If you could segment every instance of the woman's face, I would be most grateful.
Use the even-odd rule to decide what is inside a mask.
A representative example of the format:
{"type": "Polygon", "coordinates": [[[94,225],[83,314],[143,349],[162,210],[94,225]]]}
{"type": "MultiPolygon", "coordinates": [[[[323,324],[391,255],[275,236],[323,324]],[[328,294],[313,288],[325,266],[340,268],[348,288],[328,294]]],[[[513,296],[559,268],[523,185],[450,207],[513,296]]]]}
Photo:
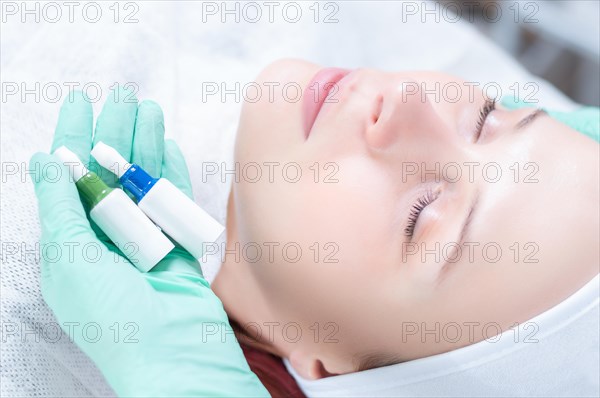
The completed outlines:
{"type": "MultiPolygon", "coordinates": [[[[509,111],[498,105],[494,111],[479,89],[455,77],[433,72],[390,73],[366,69],[350,71],[333,70],[297,60],[282,60],[268,66],[257,79],[264,96],[243,106],[235,154],[240,180],[233,185],[230,208],[235,237],[243,251],[240,259],[224,261],[232,272],[244,271],[265,304],[240,314],[239,322],[277,321],[283,330],[274,332],[272,342],[306,378],[355,371],[365,359],[399,361],[427,356],[477,342],[529,319],[564,299],[597,273],[599,228],[598,147],[594,142],[533,108],[509,111]],[[305,90],[300,100],[296,101],[298,86],[305,90]],[[322,103],[328,88],[330,96],[322,103]]],[[[253,297],[234,298],[235,293],[219,292],[227,308],[239,301],[253,301],[253,297]]]]}

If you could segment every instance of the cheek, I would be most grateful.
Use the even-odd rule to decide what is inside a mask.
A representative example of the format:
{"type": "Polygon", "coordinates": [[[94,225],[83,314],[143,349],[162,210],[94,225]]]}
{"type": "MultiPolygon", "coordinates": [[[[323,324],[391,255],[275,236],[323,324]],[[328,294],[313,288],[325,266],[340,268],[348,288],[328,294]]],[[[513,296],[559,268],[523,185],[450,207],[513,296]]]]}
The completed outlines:
{"type": "Polygon", "coordinates": [[[385,202],[389,196],[384,191],[386,184],[373,175],[374,171],[366,173],[364,167],[357,169],[348,163],[341,162],[339,171],[336,175],[337,182],[315,182],[312,174],[305,174],[298,183],[279,181],[271,183],[267,181],[258,183],[241,182],[235,185],[238,231],[241,242],[252,242],[262,245],[266,242],[275,242],[281,260],[286,262],[281,250],[287,245],[291,256],[296,251],[301,251],[301,257],[293,268],[301,267],[304,272],[312,272],[326,278],[327,273],[322,273],[323,266],[331,271],[338,270],[344,274],[336,278],[360,278],[367,272],[377,272],[378,267],[385,268],[382,261],[374,262],[374,258],[390,260],[388,251],[394,251],[390,244],[391,204],[385,202]]]}
{"type": "Polygon", "coordinates": [[[236,160],[245,161],[257,161],[257,158],[279,156],[289,148],[304,143],[302,108],[302,94],[305,86],[320,67],[310,63],[296,60],[284,59],[271,64],[263,70],[244,97],[247,101],[243,104],[236,146],[236,160]]]}
{"type": "Polygon", "coordinates": [[[287,109],[279,109],[278,104],[261,101],[261,102],[249,104],[244,104],[241,115],[236,139],[234,159],[242,165],[252,162],[272,161],[273,155],[279,155],[278,149],[284,148],[283,141],[293,130],[293,125],[287,124],[283,115],[291,113],[287,109]]]}

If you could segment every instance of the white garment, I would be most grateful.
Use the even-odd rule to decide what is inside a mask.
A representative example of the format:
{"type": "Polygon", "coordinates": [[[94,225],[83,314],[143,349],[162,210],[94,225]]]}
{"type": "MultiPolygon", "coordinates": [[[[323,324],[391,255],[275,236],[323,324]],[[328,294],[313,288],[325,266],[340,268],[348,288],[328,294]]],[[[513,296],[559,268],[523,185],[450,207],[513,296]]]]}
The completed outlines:
{"type": "Polygon", "coordinates": [[[532,396],[555,397],[561,396],[578,397],[599,396],[600,333],[599,316],[600,277],[597,275],[581,289],[559,304],[520,326],[517,335],[515,330],[509,330],[493,338],[453,351],[421,359],[345,375],[335,376],[313,381],[302,379],[286,360],[286,366],[306,395],[312,397],[386,396],[403,397],[517,397],[532,396]],[[530,326],[537,325],[537,330],[530,326]]]}

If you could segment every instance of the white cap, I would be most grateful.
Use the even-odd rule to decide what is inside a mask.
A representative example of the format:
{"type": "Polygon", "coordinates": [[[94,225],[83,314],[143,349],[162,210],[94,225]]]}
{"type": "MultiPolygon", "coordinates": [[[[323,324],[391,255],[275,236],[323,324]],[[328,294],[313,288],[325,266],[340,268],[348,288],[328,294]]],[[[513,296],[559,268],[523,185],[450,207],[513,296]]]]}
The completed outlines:
{"type": "Polygon", "coordinates": [[[95,144],[95,145],[91,151],[91,155],[96,159],[98,163],[106,169],[111,171],[120,178],[129,168],[132,165],[124,159],[117,150],[110,146],[100,141],[95,144]]]}
{"type": "Polygon", "coordinates": [[[79,181],[83,176],[89,172],[89,171],[80,160],[77,155],[64,146],[61,146],[55,150],[54,153],[65,165],[69,167],[70,172],[75,182],[79,181]]]}

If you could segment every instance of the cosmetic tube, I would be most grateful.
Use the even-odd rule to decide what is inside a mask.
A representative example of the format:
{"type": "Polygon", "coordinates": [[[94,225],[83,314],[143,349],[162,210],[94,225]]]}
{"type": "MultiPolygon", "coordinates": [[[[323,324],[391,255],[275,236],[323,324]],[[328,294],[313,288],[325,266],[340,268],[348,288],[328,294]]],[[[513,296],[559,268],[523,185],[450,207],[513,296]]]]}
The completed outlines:
{"type": "Polygon", "coordinates": [[[74,153],[62,145],[53,153],[67,166],[80,194],[89,207],[90,211],[90,217],[127,258],[142,272],[147,272],[169,253],[174,248],[173,244],[160,230],[121,189],[108,187],[99,176],[88,170],[74,153]]]}

